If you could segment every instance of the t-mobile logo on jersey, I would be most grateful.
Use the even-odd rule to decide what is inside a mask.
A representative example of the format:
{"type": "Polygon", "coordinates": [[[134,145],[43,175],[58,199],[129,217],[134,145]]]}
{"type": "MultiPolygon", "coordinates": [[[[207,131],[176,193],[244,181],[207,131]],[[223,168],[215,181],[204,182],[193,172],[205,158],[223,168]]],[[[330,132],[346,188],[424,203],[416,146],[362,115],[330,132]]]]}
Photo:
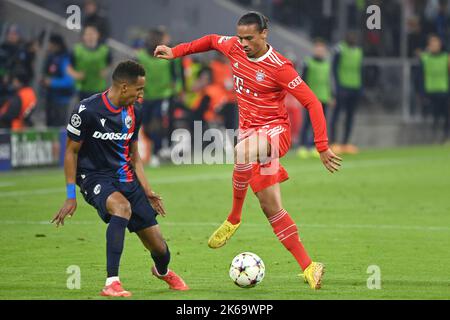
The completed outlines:
{"type": "Polygon", "coordinates": [[[234,75],[233,74],[234,79],[235,87],[236,92],[240,94],[253,95],[254,97],[258,97],[258,93],[254,92],[253,92],[248,88],[244,88],[243,83],[244,85],[244,79],[241,78],[234,75]]]}
{"type": "Polygon", "coordinates": [[[241,95],[242,93],[244,80],[241,78],[234,75],[233,76],[235,84],[235,88],[236,92],[240,93],[241,95]]]}

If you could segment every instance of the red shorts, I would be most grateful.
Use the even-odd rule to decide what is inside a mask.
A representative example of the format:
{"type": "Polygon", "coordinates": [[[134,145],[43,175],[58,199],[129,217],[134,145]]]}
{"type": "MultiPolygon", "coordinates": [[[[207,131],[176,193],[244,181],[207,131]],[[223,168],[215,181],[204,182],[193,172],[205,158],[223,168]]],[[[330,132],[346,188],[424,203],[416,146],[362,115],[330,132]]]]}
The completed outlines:
{"type": "Polygon", "coordinates": [[[289,151],[291,144],[291,137],[289,125],[268,125],[256,129],[240,131],[239,140],[242,140],[257,132],[266,136],[271,146],[271,155],[269,159],[263,163],[254,163],[252,177],[249,182],[249,184],[255,194],[269,187],[278,183],[281,183],[289,179],[288,174],[284,167],[280,164],[279,159],[285,155],[289,151]]]}

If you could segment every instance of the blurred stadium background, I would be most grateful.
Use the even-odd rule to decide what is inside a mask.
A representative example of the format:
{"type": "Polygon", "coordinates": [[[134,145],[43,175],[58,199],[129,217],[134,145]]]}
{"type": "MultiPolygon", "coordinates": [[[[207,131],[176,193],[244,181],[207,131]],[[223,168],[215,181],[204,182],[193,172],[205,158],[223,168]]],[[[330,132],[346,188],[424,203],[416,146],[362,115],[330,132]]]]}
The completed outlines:
{"type": "MultiPolygon", "coordinates": [[[[135,0],[125,7],[121,1],[26,1],[1,0],[0,5],[0,41],[2,45],[0,70],[2,78],[0,99],[4,121],[0,121],[0,126],[8,128],[12,122],[5,119],[7,99],[14,94],[13,73],[23,74],[36,94],[36,107],[26,114],[20,126],[40,131],[63,125],[61,120],[80,96],[77,92],[78,84],[66,78],[66,92],[61,94],[61,88],[49,84],[57,75],[52,69],[60,66],[49,55],[49,42],[63,42],[72,57],[75,44],[81,41],[80,30],[70,30],[66,27],[67,9],[72,4],[80,5],[82,26],[96,24],[101,34],[101,41],[109,48],[110,54],[106,62],[110,67],[119,60],[137,56],[139,50],[153,45],[152,41],[163,41],[173,44],[191,40],[208,33],[234,35],[235,23],[239,16],[249,10],[259,10],[271,19],[270,42],[281,52],[295,62],[301,74],[304,60],[313,53],[313,39],[320,38],[325,40],[332,57],[335,48],[353,30],[364,53],[362,94],[358,103],[351,143],[361,148],[384,147],[442,142],[441,131],[433,119],[433,108],[422,89],[424,81],[420,66],[420,54],[427,50],[427,37],[434,33],[443,41],[443,51],[447,49],[449,37],[449,7],[447,1],[407,1],[323,0],[314,2],[298,0],[271,0],[151,1],[135,0]],[[381,7],[381,30],[369,30],[365,24],[370,15],[365,11],[372,3],[381,7]]],[[[159,106],[161,112],[157,117],[160,127],[154,122],[148,126],[148,138],[156,137],[156,155],[162,149],[163,158],[169,144],[170,133],[186,119],[200,119],[220,126],[235,127],[236,106],[230,93],[231,75],[222,69],[224,62],[214,54],[206,54],[184,59],[167,84],[175,88],[161,98],[168,103],[159,106]],[[198,111],[204,89],[210,82],[221,87],[226,98],[214,97],[205,112],[198,111]],[[212,71],[212,77],[202,77],[204,69],[212,71]]],[[[291,119],[294,125],[294,148],[300,144],[301,106],[289,103],[291,119]]],[[[2,142],[2,156],[0,163],[6,163],[7,146],[2,142]]],[[[105,80],[101,91],[107,88],[109,73],[103,73],[105,80]]],[[[448,106],[447,111],[439,117],[448,117],[448,106]]],[[[3,133],[1,141],[7,141],[7,137],[3,133]]],[[[345,116],[341,115],[339,120],[343,123],[345,116]]],[[[326,116],[330,121],[332,111],[326,116]]]]}
{"type": "MultiPolygon", "coordinates": [[[[325,172],[320,173],[318,161],[299,163],[296,152],[287,157],[287,167],[294,181],[286,186],[286,206],[293,208],[300,207],[306,211],[300,222],[311,249],[321,253],[334,270],[330,275],[330,287],[324,298],[418,298],[422,294],[429,298],[448,298],[448,251],[449,191],[448,138],[444,133],[445,122],[448,118],[448,79],[434,85],[444,88],[438,108],[424,85],[423,57],[430,48],[428,41],[430,34],[441,41],[444,55],[450,48],[450,5],[444,0],[176,0],[110,0],[106,1],[0,0],[0,172],[0,179],[1,223],[7,227],[2,232],[2,270],[5,274],[2,286],[18,298],[86,298],[83,293],[58,295],[65,273],[54,278],[43,277],[45,270],[55,275],[72,262],[68,256],[78,257],[80,266],[87,266],[92,293],[101,285],[99,273],[103,272],[103,251],[97,247],[104,234],[97,218],[86,204],[80,204],[78,220],[64,228],[72,228],[72,233],[55,233],[46,222],[64,198],[62,164],[65,141],[65,128],[68,112],[84,93],[108,89],[110,70],[116,62],[126,58],[143,59],[142,52],[158,43],[177,44],[211,33],[234,35],[237,19],[248,10],[257,10],[270,17],[270,42],[280,52],[294,61],[301,75],[306,58],[314,54],[314,40],[320,38],[327,44],[330,60],[349,33],[355,34],[364,55],[362,63],[362,87],[349,144],[359,147],[360,155],[345,158],[348,171],[331,183],[325,172]],[[76,4],[81,8],[81,25],[94,27],[100,32],[97,47],[106,47],[97,88],[87,88],[83,93],[76,72],[65,71],[68,63],[75,69],[76,47],[82,40],[82,30],[69,30],[66,25],[67,7],[76,4]],[[377,262],[385,269],[387,290],[380,294],[365,289],[366,266],[377,262]],[[381,30],[369,30],[365,24],[370,15],[365,11],[372,4],[381,8],[381,30]],[[45,264],[41,272],[23,265],[18,261],[31,261],[36,265],[45,264]],[[84,256],[69,245],[75,241],[91,253],[84,256]],[[55,240],[68,255],[53,257],[55,240]],[[30,280],[38,286],[50,288],[47,294],[29,287],[30,280]],[[15,119],[10,117],[15,108],[20,110],[15,119]],[[327,231],[316,238],[317,230],[327,231]],[[300,188],[304,194],[298,198],[300,188]]],[[[170,165],[170,134],[177,128],[191,128],[192,120],[203,120],[209,127],[236,128],[236,107],[232,93],[233,83],[226,61],[213,52],[180,60],[170,65],[170,75],[165,83],[151,82],[160,86],[146,106],[158,110],[143,134],[142,152],[149,166],[156,167],[166,162],[160,169],[147,171],[164,196],[171,212],[184,212],[167,223],[168,235],[181,252],[176,253],[179,267],[190,281],[195,282],[202,288],[187,297],[194,298],[220,298],[225,291],[227,298],[310,298],[291,294],[298,291],[296,285],[289,285],[287,290],[279,283],[291,283],[280,267],[290,259],[286,254],[278,256],[265,243],[253,243],[254,250],[278,262],[265,262],[274,277],[266,280],[269,286],[249,294],[218,290],[226,277],[226,267],[217,279],[209,275],[208,267],[223,268],[205,247],[205,225],[212,231],[228,209],[230,168],[190,167],[185,169],[170,165]],[[198,196],[212,200],[208,203],[198,200],[198,196]],[[210,288],[218,280],[216,289],[210,288]]],[[[254,201],[250,199],[246,209],[255,223],[243,228],[242,238],[219,255],[227,262],[256,237],[271,237],[269,230],[260,231],[264,222],[254,201]]],[[[303,143],[300,132],[304,115],[303,106],[288,102],[293,128],[295,152],[303,143]]],[[[130,248],[124,264],[132,262],[143,268],[139,250],[130,248]]],[[[142,276],[134,270],[127,270],[136,276],[130,286],[139,286],[142,276]]],[[[162,298],[176,299],[181,297],[169,293],[162,298]]],[[[330,107],[326,118],[330,121],[334,109],[330,107]]],[[[341,114],[338,125],[345,123],[345,115],[341,114]]],[[[146,298],[146,292],[136,296],[146,298]]]]}

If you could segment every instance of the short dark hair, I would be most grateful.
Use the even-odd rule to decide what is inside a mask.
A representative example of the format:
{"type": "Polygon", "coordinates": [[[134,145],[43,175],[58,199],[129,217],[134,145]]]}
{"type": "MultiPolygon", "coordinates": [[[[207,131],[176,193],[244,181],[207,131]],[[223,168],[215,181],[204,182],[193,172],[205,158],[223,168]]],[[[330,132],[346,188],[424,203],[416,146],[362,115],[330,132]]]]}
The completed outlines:
{"type": "Polygon", "coordinates": [[[114,70],[112,76],[113,82],[122,82],[127,81],[125,82],[135,83],[138,77],[145,77],[145,71],[142,65],[136,62],[131,60],[126,60],[128,61],[123,61],[118,64],[114,70]]]}
{"type": "Polygon", "coordinates": [[[439,34],[432,33],[427,36],[427,40],[428,42],[432,39],[436,38],[442,42],[441,38],[437,35],[439,34]]]}
{"type": "Polygon", "coordinates": [[[237,24],[238,25],[249,25],[256,24],[260,32],[264,30],[264,29],[268,29],[269,20],[267,17],[260,13],[255,11],[251,11],[242,16],[239,20],[237,24]]]}
{"type": "Polygon", "coordinates": [[[99,26],[97,24],[93,23],[89,23],[89,24],[84,25],[82,30],[82,34],[84,34],[87,29],[90,28],[95,29],[96,32],[100,33],[99,26]]]}
{"type": "Polygon", "coordinates": [[[351,31],[348,31],[345,37],[345,41],[351,46],[356,46],[358,43],[358,32],[353,30],[349,30],[351,31]]]}
{"type": "Polygon", "coordinates": [[[49,42],[59,47],[59,52],[63,52],[63,53],[67,52],[67,48],[64,38],[59,34],[53,33],[50,35],[49,42]]]}

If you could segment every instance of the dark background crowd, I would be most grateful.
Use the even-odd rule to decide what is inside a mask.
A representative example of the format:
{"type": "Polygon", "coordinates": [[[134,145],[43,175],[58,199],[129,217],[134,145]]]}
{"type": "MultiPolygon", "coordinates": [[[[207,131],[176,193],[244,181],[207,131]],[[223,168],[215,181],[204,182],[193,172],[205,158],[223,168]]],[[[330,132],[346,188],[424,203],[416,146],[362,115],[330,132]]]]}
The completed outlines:
{"type": "MultiPolygon", "coordinates": [[[[304,34],[313,41],[315,47],[311,57],[319,62],[328,61],[330,65],[330,96],[323,103],[330,111],[332,139],[338,151],[357,152],[357,148],[349,144],[356,106],[364,90],[378,84],[372,79],[377,76],[377,66],[364,66],[362,58],[390,57],[416,59],[412,65],[411,80],[421,106],[423,117],[433,116],[435,128],[438,121],[444,120],[444,140],[448,139],[449,124],[448,79],[448,53],[450,42],[450,6],[447,0],[417,0],[403,1],[403,11],[399,0],[390,0],[306,1],[300,0],[233,0],[238,3],[261,11],[273,21],[304,34]],[[346,88],[340,81],[339,65],[343,60],[360,55],[362,60],[352,70],[361,75],[361,82],[346,88]],[[367,16],[366,9],[371,3],[381,7],[383,30],[369,30],[365,26],[367,16]],[[342,142],[335,135],[339,113],[345,114],[344,137],[342,142]],[[436,75],[436,69],[445,66],[447,74],[440,77],[436,75]],[[345,10],[345,21],[338,21],[338,10],[345,10]],[[401,36],[403,26],[407,35],[403,47],[401,36]],[[440,78],[430,82],[429,78],[440,78]]],[[[0,56],[0,128],[18,130],[36,125],[34,114],[39,101],[45,111],[44,123],[48,127],[63,127],[67,120],[68,110],[77,101],[108,88],[110,71],[114,55],[106,40],[110,35],[111,18],[94,0],[86,0],[82,9],[82,29],[79,42],[70,46],[62,35],[55,33],[49,35],[44,67],[38,77],[35,73],[36,53],[43,49],[44,33],[35,38],[27,38],[20,25],[0,22],[1,33],[0,56]]],[[[157,60],[151,56],[157,44],[174,45],[170,32],[163,25],[147,30],[141,30],[129,39],[129,45],[133,48],[135,59],[143,64],[148,74],[143,106],[145,113],[143,133],[148,139],[154,165],[158,165],[161,153],[170,146],[170,134],[182,123],[190,129],[194,120],[201,120],[206,124],[204,129],[211,127],[234,129],[238,126],[237,106],[233,92],[233,83],[228,61],[221,55],[188,57],[170,62],[157,60]]],[[[298,146],[309,146],[311,138],[305,134],[306,114],[301,115],[301,106],[297,105],[288,98],[286,102],[289,108],[294,132],[294,144],[298,146]]],[[[304,77],[306,69],[311,71],[305,57],[299,59],[290,56],[296,63],[299,71],[304,77]]]]}
{"type": "Polygon", "coordinates": [[[401,48],[401,39],[402,23],[404,19],[407,36],[407,55],[412,58],[417,52],[425,49],[428,34],[437,34],[445,45],[450,44],[450,8],[448,0],[408,0],[404,1],[394,0],[341,0],[337,1],[329,0],[310,1],[306,0],[233,0],[237,3],[257,8],[269,16],[274,20],[288,27],[304,31],[312,38],[323,38],[329,43],[334,43],[342,39],[342,33],[338,27],[342,24],[345,29],[356,30],[360,31],[361,44],[364,49],[365,55],[371,57],[398,57],[402,55],[401,48]],[[378,5],[381,9],[382,30],[367,30],[366,25],[367,14],[366,9],[371,5],[378,5]],[[344,21],[340,21],[340,9],[345,11],[344,21]],[[402,12],[402,4],[405,8],[404,18],[402,12]]]}

